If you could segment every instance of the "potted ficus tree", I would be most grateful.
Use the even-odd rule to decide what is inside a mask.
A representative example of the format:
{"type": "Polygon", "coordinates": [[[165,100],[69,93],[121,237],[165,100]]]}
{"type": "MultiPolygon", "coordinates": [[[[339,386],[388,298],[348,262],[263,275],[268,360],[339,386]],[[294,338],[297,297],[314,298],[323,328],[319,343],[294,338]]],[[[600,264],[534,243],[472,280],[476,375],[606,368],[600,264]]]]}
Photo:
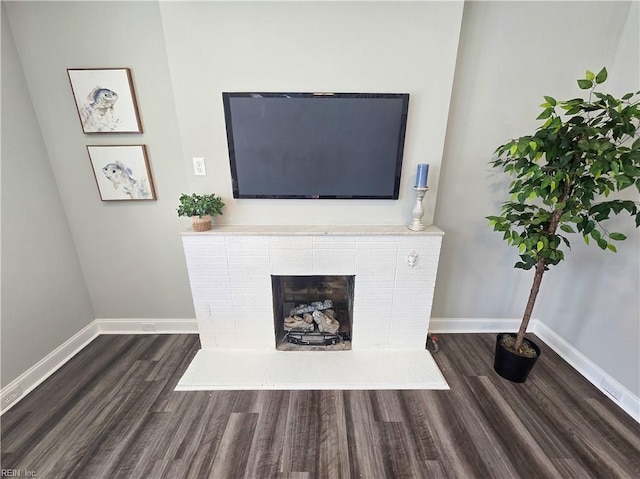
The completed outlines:
{"type": "Polygon", "coordinates": [[[179,199],[180,203],[177,209],[178,216],[184,216],[191,217],[194,231],[206,231],[211,229],[213,218],[214,216],[223,214],[222,209],[225,205],[221,198],[213,194],[198,195],[194,193],[190,195],[182,194],[179,199]]]}
{"type": "Polygon", "coordinates": [[[499,215],[486,217],[494,230],[502,233],[505,241],[518,249],[520,258],[514,267],[534,271],[533,282],[518,334],[498,334],[494,369],[502,376],[515,382],[524,382],[539,352],[537,346],[524,337],[536,300],[544,273],[564,259],[563,248],[570,247],[568,236],[575,233],[582,235],[586,243],[595,243],[600,249],[616,252],[615,242],[625,240],[625,234],[608,230],[603,222],[620,213],[634,215],[636,227],[640,225],[639,203],[613,193],[634,186],[640,191],[640,140],[638,136],[640,120],[639,98],[640,92],[628,93],[619,98],[596,90],[607,78],[607,71],[604,67],[598,74],[588,71],[584,79],[577,80],[579,88],[588,91],[587,97],[562,101],[546,96],[538,119],[545,122],[532,134],[511,140],[496,149],[492,166],[509,174],[512,178],[509,188],[510,199],[504,203],[499,215]]]}

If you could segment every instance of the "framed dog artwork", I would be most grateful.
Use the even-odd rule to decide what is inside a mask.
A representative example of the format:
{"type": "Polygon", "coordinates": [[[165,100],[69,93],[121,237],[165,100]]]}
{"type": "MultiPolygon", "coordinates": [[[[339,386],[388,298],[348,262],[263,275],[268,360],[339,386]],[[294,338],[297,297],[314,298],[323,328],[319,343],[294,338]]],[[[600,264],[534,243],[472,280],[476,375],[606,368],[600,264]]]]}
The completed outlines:
{"type": "Polygon", "coordinates": [[[104,69],[67,69],[68,74],[81,125],[84,133],[142,133],[142,127],[139,116],[130,69],[126,68],[108,68],[104,69]]]}
{"type": "Polygon", "coordinates": [[[103,201],[142,200],[155,200],[156,196],[145,145],[121,145],[105,146],[89,145],[87,148],[100,196],[103,201]]]}

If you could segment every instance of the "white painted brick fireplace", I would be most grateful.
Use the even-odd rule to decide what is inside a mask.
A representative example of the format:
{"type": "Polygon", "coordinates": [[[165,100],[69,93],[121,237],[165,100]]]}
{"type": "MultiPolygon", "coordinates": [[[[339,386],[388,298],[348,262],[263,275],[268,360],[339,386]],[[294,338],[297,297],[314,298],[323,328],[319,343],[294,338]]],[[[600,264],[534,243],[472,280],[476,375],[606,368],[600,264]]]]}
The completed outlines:
{"type": "Polygon", "coordinates": [[[414,232],[400,226],[238,226],[219,225],[207,232],[185,232],[182,237],[201,342],[202,349],[275,349],[271,275],[355,275],[352,341],[352,350],[391,349],[409,349],[424,350],[429,323],[443,231],[431,226],[421,232],[414,232]]]}

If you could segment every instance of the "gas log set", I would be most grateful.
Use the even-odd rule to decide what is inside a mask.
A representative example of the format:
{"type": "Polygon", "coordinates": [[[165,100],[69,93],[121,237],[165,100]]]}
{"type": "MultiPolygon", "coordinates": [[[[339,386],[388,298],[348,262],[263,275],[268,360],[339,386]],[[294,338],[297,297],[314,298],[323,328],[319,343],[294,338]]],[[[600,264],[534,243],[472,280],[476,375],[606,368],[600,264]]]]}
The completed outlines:
{"type": "Polygon", "coordinates": [[[347,333],[339,333],[340,324],[335,317],[335,312],[333,308],[333,302],[327,298],[326,300],[300,305],[291,309],[289,315],[284,318],[284,325],[285,335],[284,340],[294,344],[303,345],[332,345],[342,341],[350,339],[347,333]]]}

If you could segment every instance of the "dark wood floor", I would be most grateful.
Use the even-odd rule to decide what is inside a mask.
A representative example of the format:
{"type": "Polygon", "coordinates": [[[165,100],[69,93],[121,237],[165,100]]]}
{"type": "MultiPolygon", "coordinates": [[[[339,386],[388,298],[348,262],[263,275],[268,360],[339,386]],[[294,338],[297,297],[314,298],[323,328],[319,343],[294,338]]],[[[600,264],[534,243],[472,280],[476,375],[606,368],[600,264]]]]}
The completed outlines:
{"type": "Polygon", "coordinates": [[[640,478],[640,427],[542,343],[542,356],[525,384],[515,384],[502,380],[492,370],[494,335],[441,335],[440,352],[434,355],[452,389],[448,391],[258,391],[172,392],[175,385],[200,345],[196,335],[101,336],[2,417],[2,468],[36,472],[38,478],[335,478],[555,478],[640,478]]]}

